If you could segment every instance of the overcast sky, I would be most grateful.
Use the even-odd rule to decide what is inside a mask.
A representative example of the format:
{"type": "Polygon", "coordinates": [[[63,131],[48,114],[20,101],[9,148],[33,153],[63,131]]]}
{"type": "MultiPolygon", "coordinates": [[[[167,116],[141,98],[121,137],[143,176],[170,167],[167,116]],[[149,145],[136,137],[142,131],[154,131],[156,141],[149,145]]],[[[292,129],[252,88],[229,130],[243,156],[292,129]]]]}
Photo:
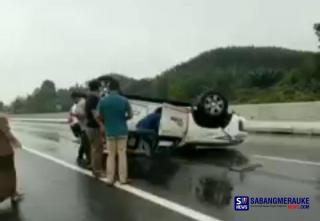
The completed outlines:
{"type": "Polygon", "coordinates": [[[320,0],[314,0],[169,0],[27,0],[0,0],[0,99],[8,103],[18,95],[25,95],[32,92],[34,88],[40,85],[43,80],[50,79],[54,81],[58,87],[67,87],[76,83],[80,83],[104,73],[113,72],[123,73],[134,78],[151,77],[176,64],[195,56],[200,52],[218,47],[235,45],[280,46],[294,49],[311,50],[315,51],[317,47],[317,40],[312,28],[313,24],[320,21],[320,0]]]}

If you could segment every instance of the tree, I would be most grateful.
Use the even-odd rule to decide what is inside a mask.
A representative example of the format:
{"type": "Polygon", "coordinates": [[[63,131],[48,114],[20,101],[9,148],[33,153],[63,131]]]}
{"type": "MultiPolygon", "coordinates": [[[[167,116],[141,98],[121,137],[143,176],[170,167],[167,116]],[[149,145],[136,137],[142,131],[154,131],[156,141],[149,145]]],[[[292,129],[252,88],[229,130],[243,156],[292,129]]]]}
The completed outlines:
{"type": "Polygon", "coordinates": [[[19,97],[17,97],[12,103],[10,106],[11,112],[16,113],[22,113],[26,112],[25,107],[25,100],[23,98],[19,97]]]}
{"type": "Polygon", "coordinates": [[[57,110],[57,94],[54,82],[53,82],[49,80],[44,80],[40,87],[41,88],[36,88],[31,95],[27,96],[23,101],[24,105],[23,104],[24,111],[30,113],[34,113],[39,112],[37,113],[56,112],[57,110]]]}
{"type": "Polygon", "coordinates": [[[156,82],[156,88],[157,96],[162,99],[168,99],[169,95],[168,93],[169,89],[169,80],[167,75],[164,75],[160,77],[157,77],[156,82]]]}
{"type": "Polygon", "coordinates": [[[37,112],[55,112],[56,110],[56,90],[54,82],[53,82],[49,80],[45,80],[42,84],[39,91],[37,92],[35,96],[37,109],[37,112]]]}
{"type": "MultiPolygon", "coordinates": [[[[316,33],[317,37],[318,35],[319,41],[320,43],[320,23],[318,23],[314,25],[314,29],[316,33]]],[[[320,49],[320,44],[319,47],[320,49]]]]}
{"type": "Polygon", "coordinates": [[[67,89],[60,89],[58,90],[57,91],[57,105],[61,107],[61,109],[59,110],[64,111],[69,110],[73,103],[71,97],[70,98],[71,91],[67,89]]]}

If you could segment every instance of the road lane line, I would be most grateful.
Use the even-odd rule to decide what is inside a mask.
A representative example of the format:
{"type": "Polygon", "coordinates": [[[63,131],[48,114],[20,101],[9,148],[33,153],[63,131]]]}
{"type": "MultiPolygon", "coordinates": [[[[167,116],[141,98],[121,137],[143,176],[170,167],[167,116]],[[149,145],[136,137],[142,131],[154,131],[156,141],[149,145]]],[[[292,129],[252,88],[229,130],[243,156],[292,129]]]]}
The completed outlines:
{"type": "MultiPolygon", "coordinates": [[[[187,217],[195,220],[206,221],[223,221],[218,219],[202,213],[185,206],[181,205],[177,203],[155,195],[130,185],[121,185],[117,182],[115,185],[116,188],[123,190],[143,199],[144,199],[158,205],[187,217]]],[[[22,149],[30,153],[51,161],[56,163],[67,168],[78,172],[88,176],[93,177],[92,173],[89,171],[79,167],[71,164],[59,159],[46,154],[31,148],[25,147],[25,145],[22,149]]],[[[103,182],[106,182],[106,179],[99,179],[103,182]]]]}
{"type": "Polygon", "coordinates": [[[320,166],[320,162],[309,161],[305,161],[296,159],[285,158],[279,157],[270,156],[260,155],[253,155],[254,158],[267,159],[267,160],[280,161],[292,163],[302,164],[307,165],[316,166],[320,166]]]}

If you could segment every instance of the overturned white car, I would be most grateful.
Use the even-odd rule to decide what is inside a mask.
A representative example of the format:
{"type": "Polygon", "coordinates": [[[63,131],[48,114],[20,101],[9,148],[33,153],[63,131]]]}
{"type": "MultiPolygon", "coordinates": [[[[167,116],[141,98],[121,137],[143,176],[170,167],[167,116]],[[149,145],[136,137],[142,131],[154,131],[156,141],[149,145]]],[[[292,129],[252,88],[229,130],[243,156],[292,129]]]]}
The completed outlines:
{"type": "Polygon", "coordinates": [[[135,137],[136,126],[139,121],[159,107],[162,107],[162,112],[158,137],[160,145],[168,145],[177,147],[188,146],[192,145],[197,148],[209,148],[213,146],[230,145],[238,144],[244,141],[247,135],[243,128],[245,119],[233,113],[227,113],[228,106],[226,101],[220,94],[213,92],[208,92],[200,96],[199,101],[193,105],[182,103],[143,98],[134,96],[129,96],[130,101],[133,111],[134,116],[129,122],[129,129],[131,133],[131,138],[135,137]]]}

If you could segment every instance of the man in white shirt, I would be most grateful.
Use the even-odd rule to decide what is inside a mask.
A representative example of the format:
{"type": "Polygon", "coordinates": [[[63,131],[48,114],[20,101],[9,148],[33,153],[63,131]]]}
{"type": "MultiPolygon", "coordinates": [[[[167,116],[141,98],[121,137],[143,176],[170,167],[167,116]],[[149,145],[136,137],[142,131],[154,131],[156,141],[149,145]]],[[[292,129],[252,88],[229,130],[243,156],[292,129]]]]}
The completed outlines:
{"type": "Polygon", "coordinates": [[[81,129],[78,118],[77,117],[75,113],[76,107],[76,103],[74,103],[72,107],[70,109],[68,121],[69,124],[72,132],[73,132],[73,134],[76,138],[80,138],[81,134],[81,129]]]}
{"type": "Polygon", "coordinates": [[[88,167],[91,163],[90,149],[90,145],[87,134],[86,133],[86,116],[85,112],[86,96],[85,94],[78,92],[74,92],[70,95],[74,101],[76,105],[74,110],[74,114],[77,118],[79,120],[79,124],[81,129],[81,135],[80,133],[81,142],[78,153],[77,162],[79,165],[88,167]],[[86,159],[84,159],[84,154],[85,156],[86,159]]]}

